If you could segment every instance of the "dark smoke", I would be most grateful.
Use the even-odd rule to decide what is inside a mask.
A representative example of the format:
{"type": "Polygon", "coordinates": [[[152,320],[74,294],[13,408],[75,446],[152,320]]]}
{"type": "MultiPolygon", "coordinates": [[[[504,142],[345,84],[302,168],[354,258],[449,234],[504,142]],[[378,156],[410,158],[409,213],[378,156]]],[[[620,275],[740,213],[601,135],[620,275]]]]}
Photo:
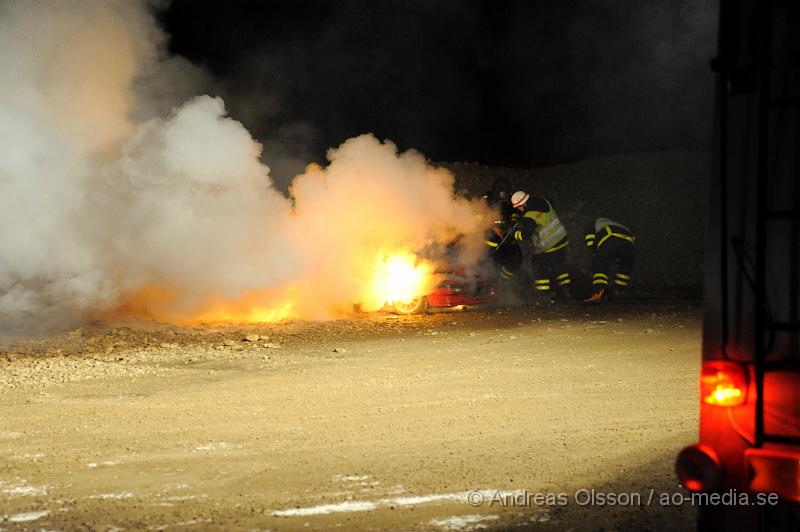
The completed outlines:
{"type": "Polygon", "coordinates": [[[713,53],[717,4],[701,0],[492,2],[488,1],[370,0],[298,0],[284,6],[242,1],[224,7],[183,0],[176,0],[164,21],[173,38],[173,50],[208,65],[221,82],[232,110],[258,138],[278,143],[287,161],[271,164],[279,182],[285,182],[300,161],[323,160],[324,148],[366,130],[395,140],[400,147],[416,146],[434,160],[474,160],[485,164],[528,167],[612,154],[681,148],[706,149],[710,143],[711,74],[706,66],[713,53]]]}

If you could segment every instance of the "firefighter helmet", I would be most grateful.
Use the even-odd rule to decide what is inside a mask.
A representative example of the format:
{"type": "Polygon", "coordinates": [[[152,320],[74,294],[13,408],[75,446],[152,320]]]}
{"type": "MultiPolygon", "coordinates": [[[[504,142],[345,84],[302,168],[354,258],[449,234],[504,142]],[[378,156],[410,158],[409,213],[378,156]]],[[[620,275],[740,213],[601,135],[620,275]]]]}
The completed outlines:
{"type": "Polygon", "coordinates": [[[513,194],[511,198],[512,206],[515,208],[525,205],[530,196],[526,192],[522,191],[518,191],[513,194]]]}

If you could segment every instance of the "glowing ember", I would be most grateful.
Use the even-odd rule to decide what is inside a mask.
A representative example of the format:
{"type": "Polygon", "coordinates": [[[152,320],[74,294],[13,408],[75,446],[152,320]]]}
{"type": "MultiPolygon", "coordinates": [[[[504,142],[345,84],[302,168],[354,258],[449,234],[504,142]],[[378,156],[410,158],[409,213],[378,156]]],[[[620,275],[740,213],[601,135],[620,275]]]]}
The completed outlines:
{"type": "Polygon", "coordinates": [[[379,305],[410,301],[418,296],[424,295],[432,289],[434,281],[432,264],[426,261],[418,261],[415,254],[406,251],[402,251],[386,256],[380,257],[374,271],[369,298],[379,305]]]}

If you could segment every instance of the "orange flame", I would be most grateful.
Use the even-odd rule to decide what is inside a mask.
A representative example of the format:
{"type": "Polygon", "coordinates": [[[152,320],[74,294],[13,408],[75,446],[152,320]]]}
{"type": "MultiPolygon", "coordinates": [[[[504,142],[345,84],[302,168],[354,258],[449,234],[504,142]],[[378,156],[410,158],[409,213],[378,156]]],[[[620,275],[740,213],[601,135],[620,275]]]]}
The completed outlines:
{"type": "Polygon", "coordinates": [[[280,321],[297,317],[294,300],[291,296],[291,290],[285,290],[280,294],[254,291],[246,293],[237,298],[227,298],[220,296],[208,296],[197,302],[190,308],[181,308],[175,305],[177,291],[165,287],[148,286],[129,297],[124,304],[113,311],[112,315],[116,317],[136,317],[168,322],[180,325],[190,325],[225,322],[238,323],[262,323],[280,321]]]}
{"type": "Polygon", "coordinates": [[[294,317],[294,301],[288,301],[272,306],[262,305],[257,303],[245,304],[240,301],[229,303],[224,303],[214,308],[201,311],[186,319],[190,323],[216,323],[221,322],[244,323],[263,323],[281,321],[294,317]]]}
{"type": "Polygon", "coordinates": [[[428,293],[434,288],[436,281],[433,264],[429,261],[419,259],[415,254],[405,250],[388,253],[378,252],[352,272],[351,287],[358,287],[353,291],[350,306],[344,305],[334,308],[319,308],[320,302],[314,297],[314,290],[319,288],[315,283],[299,284],[272,290],[254,290],[237,297],[226,297],[219,295],[208,295],[195,301],[189,306],[183,306],[177,303],[179,290],[166,287],[148,286],[129,297],[125,303],[112,313],[118,317],[137,317],[169,322],[181,325],[194,325],[202,323],[262,323],[304,318],[317,319],[339,315],[352,309],[352,305],[358,303],[366,311],[376,311],[389,304],[409,302],[414,298],[428,293]]]}

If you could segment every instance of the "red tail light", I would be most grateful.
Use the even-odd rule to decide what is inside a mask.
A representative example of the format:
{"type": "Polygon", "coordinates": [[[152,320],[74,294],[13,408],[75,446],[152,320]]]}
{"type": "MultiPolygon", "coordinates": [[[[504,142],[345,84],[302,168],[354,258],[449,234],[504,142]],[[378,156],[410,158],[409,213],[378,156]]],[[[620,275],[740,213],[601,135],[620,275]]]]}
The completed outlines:
{"type": "Polygon", "coordinates": [[[680,452],[676,461],[676,472],[679,479],[686,488],[693,492],[702,492],[711,491],[717,488],[722,484],[723,474],[722,466],[716,453],[711,447],[701,444],[697,444],[685,448],[680,452]]]}
{"type": "Polygon", "coordinates": [[[704,403],[712,405],[727,407],[745,404],[747,389],[747,374],[744,367],[736,363],[725,361],[709,361],[703,363],[700,378],[701,397],[704,403]]]}

